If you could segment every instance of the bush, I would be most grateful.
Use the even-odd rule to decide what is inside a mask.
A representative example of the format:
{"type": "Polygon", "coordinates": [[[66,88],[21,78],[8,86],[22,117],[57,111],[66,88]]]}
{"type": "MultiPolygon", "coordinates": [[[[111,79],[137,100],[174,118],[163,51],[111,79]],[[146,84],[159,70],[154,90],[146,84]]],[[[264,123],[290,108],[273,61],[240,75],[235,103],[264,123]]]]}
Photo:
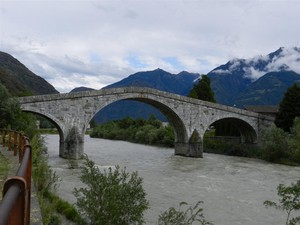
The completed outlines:
{"type": "MultiPolygon", "coordinates": [[[[183,211],[179,208],[178,210],[173,207],[169,208],[170,209],[164,212],[163,212],[159,215],[158,224],[159,225],[190,225],[194,223],[195,222],[199,222],[199,224],[204,225],[214,225],[210,222],[206,221],[205,216],[204,218],[203,210],[200,206],[200,204],[204,202],[200,201],[198,202],[197,202],[195,206],[191,207],[191,206],[187,208],[187,209],[183,211]]],[[[187,203],[181,201],[180,206],[187,206],[187,203]]]]}
{"type": "Polygon", "coordinates": [[[273,162],[280,162],[280,160],[289,158],[289,148],[288,141],[289,135],[281,129],[276,127],[274,124],[270,129],[264,130],[262,134],[261,140],[262,158],[268,161],[273,162]]]}
{"type": "Polygon", "coordinates": [[[289,143],[290,152],[291,156],[290,158],[297,163],[300,163],[300,117],[294,119],[293,127],[291,129],[291,136],[288,143],[289,143]]]}
{"type": "Polygon", "coordinates": [[[143,217],[143,213],[150,206],[146,198],[146,194],[142,185],[143,179],[139,177],[137,171],[130,174],[116,166],[114,169],[110,168],[108,170],[100,171],[93,161],[89,160],[86,155],[84,158],[84,165],[81,171],[82,173],[80,179],[88,187],[79,189],[75,188],[73,192],[77,199],[76,205],[80,211],[81,216],[86,220],[87,224],[100,224],[113,225],[120,224],[124,225],[131,224],[141,224],[144,222],[143,217]]]}

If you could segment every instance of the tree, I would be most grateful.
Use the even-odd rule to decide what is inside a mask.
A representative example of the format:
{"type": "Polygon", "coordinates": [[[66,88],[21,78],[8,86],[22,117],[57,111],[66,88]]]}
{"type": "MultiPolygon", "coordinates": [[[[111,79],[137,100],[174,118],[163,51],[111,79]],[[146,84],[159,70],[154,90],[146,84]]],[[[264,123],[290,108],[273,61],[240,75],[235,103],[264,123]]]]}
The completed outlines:
{"type": "MultiPolygon", "coordinates": [[[[201,203],[203,203],[202,201],[198,201],[195,206],[191,207],[193,206],[188,207],[184,212],[180,209],[178,209],[178,210],[173,207],[169,208],[170,209],[164,212],[163,212],[159,215],[158,224],[159,225],[191,225],[195,222],[198,222],[198,224],[205,225],[214,225],[210,222],[206,221],[206,220],[203,214],[203,210],[200,206],[201,203]]],[[[188,204],[184,202],[180,202],[180,208],[181,206],[185,206],[188,204]]]]}
{"type": "Polygon", "coordinates": [[[261,146],[262,158],[265,160],[273,162],[279,162],[283,159],[285,159],[289,157],[289,147],[288,143],[289,135],[280,128],[277,127],[273,124],[270,128],[263,130],[262,134],[261,135],[261,146]]]}
{"type": "Polygon", "coordinates": [[[300,180],[298,180],[297,183],[292,183],[291,186],[286,186],[282,184],[280,184],[277,188],[277,193],[280,198],[279,203],[277,203],[268,200],[263,203],[267,207],[273,207],[281,210],[286,211],[287,214],[286,225],[295,225],[300,223],[300,216],[294,217],[291,218],[293,210],[294,211],[299,211],[300,209],[300,180]]]}
{"type": "Polygon", "coordinates": [[[295,117],[299,117],[300,115],[300,85],[296,83],[293,83],[295,84],[288,88],[281,102],[280,101],[279,111],[275,119],[275,124],[282,129],[287,132],[290,132],[290,128],[292,127],[295,117]]]}
{"type": "Polygon", "coordinates": [[[19,104],[9,93],[5,86],[3,86],[0,82],[0,127],[3,128],[9,128],[25,132],[28,137],[32,137],[36,131],[35,119],[32,115],[25,113],[22,112],[19,104]]]}
{"type": "Polygon", "coordinates": [[[73,192],[77,199],[76,205],[78,207],[82,217],[86,220],[87,224],[100,224],[113,225],[120,224],[124,225],[133,224],[143,224],[144,221],[143,216],[144,211],[149,208],[149,203],[146,199],[146,194],[142,185],[143,179],[139,177],[137,171],[130,174],[116,166],[114,169],[110,168],[107,170],[102,171],[97,167],[93,161],[89,160],[86,155],[84,158],[84,166],[82,167],[80,179],[88,187],[77,189],[76,187],[73,192]]]}
{"type": "Polygon", "coordinates": [[[20,107],[19,106],[16,101],[12,98],[7,89],[1,83],[0,85],[0,127],[4,127],[11,126],[14,128],[14,126],[17,122],[17,117],[19,117],[21,113],[20,107]]]}
{"type": "Polygon", "coordinates": [[[289,141],[289,147],[291,154],[291,159],[297,163],[300,163],[300,117],[296,117],[294,121],[293,125],[291,129],[291,133],[290,137],[288,141],[289,141]]]}
{"type": "Polygon", "coordinates": [[[194,84],[194,86],[192,90],[190,92],[188,96],[194,98],[195,98],[206,101],[212,102],[216,102],[213,91],[211,88],[210,83],[210,79],[207,75],[203,75],[202,74],[201,79],[197,84],[194,84]]]}

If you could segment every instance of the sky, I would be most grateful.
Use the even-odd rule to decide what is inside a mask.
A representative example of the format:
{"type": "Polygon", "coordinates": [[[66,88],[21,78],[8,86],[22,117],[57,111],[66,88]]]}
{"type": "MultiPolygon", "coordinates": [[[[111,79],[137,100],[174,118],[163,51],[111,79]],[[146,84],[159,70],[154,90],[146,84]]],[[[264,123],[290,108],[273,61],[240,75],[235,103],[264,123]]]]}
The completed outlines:
{"type": "Polygon", "coordinates": [[[0,51],[8,53],[15,57],[33,72],[47,80],[61,93],[68,92],[74,88],[82,86],[98,89],[118,81],[136,72],[153,70],[159,68],[174,74],[184,71],[202,74],[206,74],[218,66],[234,58],[248,58],[267,55],[281,47],[300,47],[300,0],[93,0],[0,0],[0,51]]]}

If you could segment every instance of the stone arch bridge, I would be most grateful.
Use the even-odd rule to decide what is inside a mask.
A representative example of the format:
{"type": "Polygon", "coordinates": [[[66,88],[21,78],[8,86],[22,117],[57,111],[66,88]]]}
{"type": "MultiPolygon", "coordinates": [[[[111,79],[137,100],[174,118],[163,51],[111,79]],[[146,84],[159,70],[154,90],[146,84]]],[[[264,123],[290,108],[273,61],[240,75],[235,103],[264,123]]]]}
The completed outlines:
{"type": "Polygon", "coordinates": [[[158,109],[167,117],[175,132],[175,154],[193,157],[202,157],[203,149],[203,137],[205,132],[213,125],[224,128],[219,130],[220,135],[230,136],[230,130],[234,129],[239,135],[239,142],[244,143],[257,143],[259,140],[259,135],[262,129],[269,126],[273,123],[273,119],[256,113],[222,105],[199,100],[166,92],[156,90],[148,88],[134,87],[104,89],[97,91],[91,91],[61,94],[42,95],[17,98],[23,111],[30,112],[44,116],[54,123],[58,130],[60,138],[60,146],[59,153],[60,157],[78,159],[84,153],[84,134],[90,122],[96,113],[108,105],[116,101],[129,99],[146,103],[151,105],[158,109]]]}

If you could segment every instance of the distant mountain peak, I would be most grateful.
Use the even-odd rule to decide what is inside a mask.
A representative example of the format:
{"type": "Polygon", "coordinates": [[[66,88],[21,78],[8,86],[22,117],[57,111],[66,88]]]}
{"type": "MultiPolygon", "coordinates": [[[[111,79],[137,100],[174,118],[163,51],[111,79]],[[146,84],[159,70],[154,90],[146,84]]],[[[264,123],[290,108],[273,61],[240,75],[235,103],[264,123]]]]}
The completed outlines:
{"type": "Polygon", "coordinates": [[[76,92],[89,91],[94,91],[95,89],[82,86],[81,87],[77,87],[71,90],[70,93],[76,92]]]}
{"type": "Polygon", "coordinates": [[[199,77],[199,74],[194,73],[190,73],[183,71],[178,74],[173,74],[163,70],[159,68],[151,71],[146,71],[138,72],[127,77],[120,81],[110,85],[109,85],[104,88],[123,87],[131,86],[146,87],[154,88],[156,89],[178,94],[187,95],[191,88],[193,81],[199,77]]]}
{"type": "Polygon", "coordinates": [[[280,47],[279,49],[265,56],[261,55],[255,56],[251,58],[247,59],[241,59],[237,58],[231,59],[227,64],[217,67],[209,73],[213,73],[222,75],[238,73],[242,75],[246,78],[250,78],[253,82],[265,74],[270,72],[289,71],[293,71],[300,74],[300,47],[291,47],[293,48],[280,47]]]}

